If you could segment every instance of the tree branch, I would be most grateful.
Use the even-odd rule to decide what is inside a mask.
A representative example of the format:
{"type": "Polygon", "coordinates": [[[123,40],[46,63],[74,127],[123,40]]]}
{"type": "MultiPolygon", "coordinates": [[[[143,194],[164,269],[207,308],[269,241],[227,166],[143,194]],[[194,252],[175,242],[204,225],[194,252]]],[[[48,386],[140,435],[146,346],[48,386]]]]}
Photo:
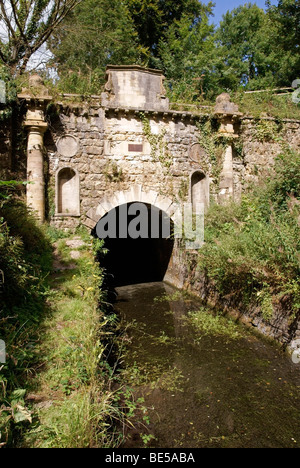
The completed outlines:
{"type": "Polygon", "coordinates": [[[23,73],[30,58],[49,38],[66,16],[70,12],[83,0],[52,0],[45,1],[35,0],[31,0],[18,3],[18,0],[0,0],[0,10],[5,31],[8,36],[8,43],[9,53],[6,59],[4,52],[0,48],[0,59],[11,67],[14,74],[18,68],[21,75],[23,73]]]}
{"type": "Polygon", "coordinates": [[[10,0],[10,5],[11,3],[14,19],[22,37],[25,43],[28,45],[28,42],[24,32],[21,25],[19,21],[18,15],[15,7],[16,7],[14,0],[10,0]]]}
{"type": "Polygon", "coordinates": [[[4,21],[13,38],[16,39],[16,34],[7,15],[5,7],[4,2],[3,0],[0,0],[0,6],[4,21]]]}

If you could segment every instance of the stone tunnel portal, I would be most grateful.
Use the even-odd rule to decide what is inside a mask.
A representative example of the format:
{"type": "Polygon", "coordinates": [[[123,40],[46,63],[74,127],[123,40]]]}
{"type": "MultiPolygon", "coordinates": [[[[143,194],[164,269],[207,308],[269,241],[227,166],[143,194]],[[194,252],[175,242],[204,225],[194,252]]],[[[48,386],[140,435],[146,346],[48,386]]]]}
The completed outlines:
{"type": "Polygon", "coordinates": [[[171,259],[174,246],[173,223],[171,219],[166,213],[152,205],[137,203],[127,203],[112,210],[99,221],[93,232],[94,236],[104,240],[107,251],[106,255],[101,255],[100,262],[106,273],[106,282],[110,288],[133,284],[163,281],[171,259]]]}

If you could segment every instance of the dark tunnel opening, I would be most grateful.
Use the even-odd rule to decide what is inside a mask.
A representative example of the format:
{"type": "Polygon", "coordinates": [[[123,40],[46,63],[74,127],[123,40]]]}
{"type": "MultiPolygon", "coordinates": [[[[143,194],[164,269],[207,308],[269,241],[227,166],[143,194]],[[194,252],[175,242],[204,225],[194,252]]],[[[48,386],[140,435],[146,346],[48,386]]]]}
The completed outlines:
{"type": "Polygon", "coordinates": [[[168,268],[174,247],[173,228],[173,223],[168,215],[154,206],[137,203],[131,203],[117,207],[105,215],[99,222],[93,231],[94,236],[104,240],[106,248],[108,252],[99,259],[101,267],[105,269],[105,281],[107,289],[128,285],[163,281],[168,268]],[[104,228],[108,232],[103,232],[104,228]]]}

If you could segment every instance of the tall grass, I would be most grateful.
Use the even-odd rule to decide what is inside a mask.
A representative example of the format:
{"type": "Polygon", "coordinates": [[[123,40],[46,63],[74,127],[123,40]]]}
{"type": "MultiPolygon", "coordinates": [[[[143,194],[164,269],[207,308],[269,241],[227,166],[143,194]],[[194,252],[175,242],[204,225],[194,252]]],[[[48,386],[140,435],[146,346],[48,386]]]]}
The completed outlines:
{"type": "MultiPolygon", "coordinates": [[[[39,347],[39,353],[44,363],[41,371],[37,373],[32,383],[29,397],[34,403],[37,421],[27,431],[23,439],[24,446],[51,448],[82,448],[102,446],[110,446],[113,442],[113,435],[108,430],[113,416],[117,417],[118,409],[113,405],[114,395],[109,389],[109,384],[106,373],[103,369],[105,344],[102,339],[107,320],[99,308],[103,298],[101,290],[102,273],[94,259],[90,247],[86,244],[80,250],[81,257],[76,262],[68,257],[69,252],[64,239],[56,243],[59,247],[59,255],[64,265],[72,261],[73,269],[54,272],[50,279],[50,290],[47,298],[51,313],[44,320],[39,347]]],[[[92,242],[90,236],[87,241],[92,242]]]]}
{"type": "Polygon", "coordinates": [[[21,201],[12,200],[8,197],[6,203],[1,203],[0,211],[0,338],[5,341],[7,354],[6,364],[0,365],[0,444],[14,444],[15,437],[21,432],[24,425],[31,421],[30,411],[26,408],[24,384],[32,373],[38,360],[36,352],[36,344],[39,338],[39,328],[47,311],[45,296],[47,289],[47,277],[52,267],[52,250],[49,240],[43,231],[37,225],[34,218],[21,201]]]}
{"type": "Polygon", "coordinates": [[[214,282],[219,293],[224,296],[234,297],[235,301],[249,302],[255,300],[261,305],[266,318],[271,318],[273,311],[273,306],[276,301],[284,301],[287,309],[295,315],[300,311],[300,286],[299,282],[300,268],[300,154],[287,149],[276,161],[274,171],[267,180],[263,182],[248,194],[243,196],[241,203],[230,203],[224,206],[213,206],[206,219],[206,244],[199,254],[199,265],[214,282]]]}
{"type": "Polygon", "coordinates": [[[83,243],[78,261],[70,258],[70,250],[66,245],[66,236],[54,229],[41,227],[22,202],[5,195],[5,201],[0,204],[0,339],[6,341],[6,364],[0,364],[0,446],[13,447],[82,447],[111,446],[119,443],[120,433],[114,429],[114,421],[126,418],[123,411],[118,408],[119,395],[111,389],[111,372],[104,356],[106,336],[110,327],[102,307],[105,300],[101,287],[103,278],[99,265],[94,259],[100,246],[98,241],[92,249],[92,238],[85,232],[79,233],[83,243]],[[58,247],[60,260],[64,266],[72,265],[72,269],[52,271],[53,253],[53,241],[58,247]]]}

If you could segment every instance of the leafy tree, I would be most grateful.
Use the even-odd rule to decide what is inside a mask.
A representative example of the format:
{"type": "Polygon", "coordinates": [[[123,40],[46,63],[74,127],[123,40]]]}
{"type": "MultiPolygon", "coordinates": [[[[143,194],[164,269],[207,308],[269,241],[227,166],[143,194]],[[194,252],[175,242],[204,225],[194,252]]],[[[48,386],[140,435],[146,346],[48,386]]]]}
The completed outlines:
{"type": "Polygon", "coordinates": [[[280,27],[282,35],[280,35],[281,41],[284,45],[287,50],[294,49],[295,53],[300,46],[300,4],[298,0],[279,0],[278,5],[276,6],[272,6],[270,0],[267,0],[268,12],[272,20],[276,22],[279,27],[280,27]]]}
{"type": "Polygon", "coordinates": [[[273,82],[273,69],[274,65],[271,56],[272,50],[269,37],[275,34],[274,30],[264,10],[250,3],[239,7],[230,12],[229,11],[224,15],[216,34],[219,60],[217,67],[221,82],[226,89],[235,89],[242,84],[252,88],[264,86],[263,81],[273,82]]]}
{"type": "Polygon", "coordinates": [[[30,58],[49,38],[53,31],[73,8],[81,2],[81,0],[0,0],[0,29],[1,33],[0,46],[0,58],[3,64],[10,68],[12,75],[19,74],[24,72],[30,58]]]}
{"type": "MultiPolygon", "coordinates": [[[[166,75],[173,90],[177,88],[182,93],[186,95],[190,94],[189,99],[198,98],[200,93],[203,96],[208,84],[210,78],[215,46],[213,36],[214,30],[214,26],[210,25],[208,15],[204,11],[200,19],[191,18],[187,14],[183,15],[181,19],[173,22],[159,42],[158,49],[158,53],[161,61],[161,65],[166,75]]],[[[176,98],[176,92],[174,97],[176,98]]]]}
{"type": "Polygon", "coordinates": [[[141,44],[149,49],[155,58],[159,55],[158,45],[161,39],[167,32],[170,26],[174,25],[175,21],[181,21],[183,18],[188,19],[189,23],[201,20],[202,15],[211,13],[213,4],[211,1],[207,6],[197,0],[125,0],[131,14],[141,44]]]}
{"type": "Polygon", "coordinates": [[[107,64],[130,64],[135,63],[146,64],[148,59],[148,50],[140,46],[133,22],[125,4],[117,0],[84,0],[65,20],[55,32],[48,43],[50,49],[54,56],[52,64],[56,69],[61,79],[60,86],[64,91],[77,92],[91,92],[98,93],[100,85],[103,84],[105,68],[107,64]]]}
{"type": "Polygon", "coordinates": [[[293,80],[300,77],[300,5],[299,0],[279,0],[278,5],[276,6],[272,6],[269,0],[267,1],[268,9],[268,15],[272,24],[273,24],[276,29],[276,35],[271,37],[274,60],[276,67],[276,81],[278,85],[290,85],[293,80]]]}

